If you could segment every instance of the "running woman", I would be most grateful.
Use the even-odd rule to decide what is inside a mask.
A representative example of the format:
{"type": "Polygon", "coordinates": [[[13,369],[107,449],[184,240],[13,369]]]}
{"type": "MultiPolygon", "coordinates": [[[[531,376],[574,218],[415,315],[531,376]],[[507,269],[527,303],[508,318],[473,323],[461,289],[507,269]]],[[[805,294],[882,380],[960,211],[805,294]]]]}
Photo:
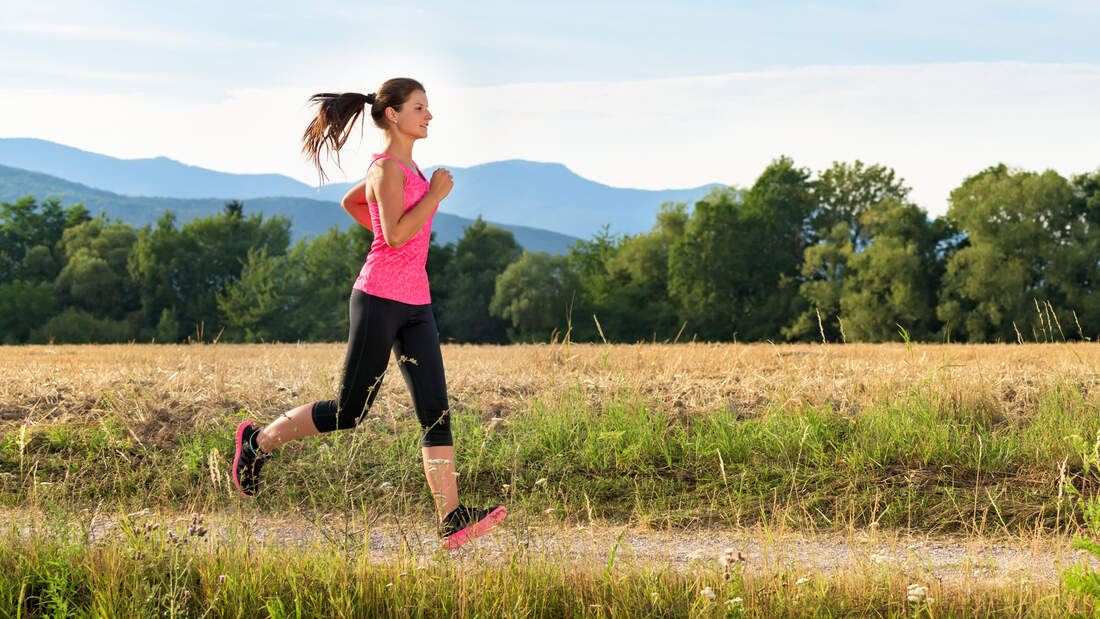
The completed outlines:
{"type": "Polygon", "coordinates": [[[260,472],[271,451],[285,443],[320,433],[354,428],[370,409],[382,380],[391,348],[411,395],[422,431],[422,457],[427,483],[435,499],[444,547],[451,549],[491,531],[506,515],[505,507],[472,508],[459,504],[446,384],[437,328],[430,302],[429,285],[425,267],[433,215],[454,184],[449,170],[437,169],[429,182],[412,159],[414,141],[427,137],[431,116],[424,87],[414,79],[396,78],[384,82],[376,93],[320,93],[308,99],[320,107],[303,135],[303,150],[317,167],[322,183],[326,177],[320,159],[326,147],[336,159],[356,120],[366,111],[384,135],[385,147],[373,156],[364,179],[346,194],[341,205],[358,223],[373,230],[374,240],[349,298],[350,332],[341,385],[337,399],[307,403],[288,411],[262,429],[250,421],[238,425],[232,478],[244,496],[254,497],[260,485],[260,472]]]}

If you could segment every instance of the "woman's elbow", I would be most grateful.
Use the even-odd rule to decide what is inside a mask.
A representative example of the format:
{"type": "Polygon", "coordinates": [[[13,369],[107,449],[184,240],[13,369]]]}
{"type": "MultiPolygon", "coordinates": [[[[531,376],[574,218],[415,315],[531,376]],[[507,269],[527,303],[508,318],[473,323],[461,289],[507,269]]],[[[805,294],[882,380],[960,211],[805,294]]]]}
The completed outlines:
{"type": "Polygon", "coordinates": [[[389,247],[395,250],[399,249],[404,245],[405,241],[397,238],[396,235],[389,235],[383,234],[384,240],[389,247]]]}

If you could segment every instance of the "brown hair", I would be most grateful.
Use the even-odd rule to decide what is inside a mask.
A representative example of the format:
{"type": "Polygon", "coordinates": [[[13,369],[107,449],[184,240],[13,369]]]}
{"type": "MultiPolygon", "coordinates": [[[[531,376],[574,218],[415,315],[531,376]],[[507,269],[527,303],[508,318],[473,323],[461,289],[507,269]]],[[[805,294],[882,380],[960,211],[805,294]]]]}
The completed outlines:
{"type": "Polygon", "coordinates": [[[426,91],[419,81],[408,78],[392,78],[383,83],[376,92],[365,95],[358,93],[318,93],[308,99],[309,104],[319,103],[317,115],[311,120],[302,137],[303,145],[302,151],[317,167],[322,185],[326,178],[321,162],[322,151],[326,146],[339,167],[339,150],[345,143],[355,122],[369,105],[369,111],[375,125],[380,129],[387,130],[385,111],[389,106],[399,111],[414,91],[426,91]]]}

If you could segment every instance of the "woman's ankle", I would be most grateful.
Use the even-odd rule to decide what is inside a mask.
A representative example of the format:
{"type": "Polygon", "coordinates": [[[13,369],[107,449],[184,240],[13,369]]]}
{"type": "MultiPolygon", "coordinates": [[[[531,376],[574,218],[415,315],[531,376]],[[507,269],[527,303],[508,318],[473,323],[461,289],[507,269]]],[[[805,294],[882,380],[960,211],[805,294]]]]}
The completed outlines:
{"type": "Polygon", "coordinates": [[[267,448],[264,447],[265,442],[263,439],[264,430],[262,430],[253,434],[249,442],[249,446],[255,454],[259,455],[268,454],[274,447],[270,446],[267,448]]]}

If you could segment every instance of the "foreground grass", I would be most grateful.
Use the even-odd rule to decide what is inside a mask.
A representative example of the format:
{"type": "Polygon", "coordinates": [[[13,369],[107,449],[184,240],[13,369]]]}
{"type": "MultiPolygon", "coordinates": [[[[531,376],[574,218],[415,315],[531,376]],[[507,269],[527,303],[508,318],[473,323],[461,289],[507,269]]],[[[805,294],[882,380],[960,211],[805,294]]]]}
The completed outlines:
{"type": "MultiPolygon", "coordinates": [[[[463,501],[508,504],[515,516],[546,522],[608,521],[655,527],[740,526],[761,522],[806,530],[870,526],[933,533],[1031,535],[1077,531],[1080,515],[1076,494],[1095,495],[1100,479],[1095,461],[1100,425],[1093,360],[1100,348],[1029,347],[838,347],[833,354],[822,347],[682,346],[653,347],[445,348],[449,364],[477,374],[453,379],[452,412],[463,501]],[[534,361],[516,363],[517,349],[534,361]]],[[[23,347],[7,359],[22,382],[8,382],[0,415],[0,494],[0,505],[43,509],[110,504],[125,510],[159,507],[202,512],[224,510],[240,502],[228,479],[233,430],[242,419],[268,419],[291,404],[322,397],[334,387],[333,373],[303,372],[296,347],[130,347],[60,347],[68,367],[23,347]],[[92,378],[84,378],[88,367],[103,368],[92,378]],[[280,395],[275,404],[264,404],[268,394],[280,395]]],[[[401,390],[390,378],[369,416],[356,430],[289,444],[265,470],[266,487],[254,509],[428,515],[431,502],[419,463],[418,431],[401,390]]]]}
{"type": "Polygon", "coordinates": [[[388,562],[372,562],[364,554],[321,544],[295,548],[257,545],[242,538],[223,540],[184,531],[176,539],[134,523],[103,543],[90,544],[67,528],[29,536],[12,533],[0,538],[0,616],[169,616],[248,617],[325,616],[341,617],[568,616],[745,617],[826,616],[929,617],[1047,617],[1089,613],[1092,609],[1055,584],[1024,581],[982,586],[914,581],[902,573],[852,573],[803,578],[789,571],[743,577],[738,564],[728,568],[715,564],[686,571],[662,567],[569,561],[516,549],[488,560],[475,549],[429,557],[395,554],[388,562]],[[915,599],[908,598],[910,584],[926,587],[915,599]]]}

